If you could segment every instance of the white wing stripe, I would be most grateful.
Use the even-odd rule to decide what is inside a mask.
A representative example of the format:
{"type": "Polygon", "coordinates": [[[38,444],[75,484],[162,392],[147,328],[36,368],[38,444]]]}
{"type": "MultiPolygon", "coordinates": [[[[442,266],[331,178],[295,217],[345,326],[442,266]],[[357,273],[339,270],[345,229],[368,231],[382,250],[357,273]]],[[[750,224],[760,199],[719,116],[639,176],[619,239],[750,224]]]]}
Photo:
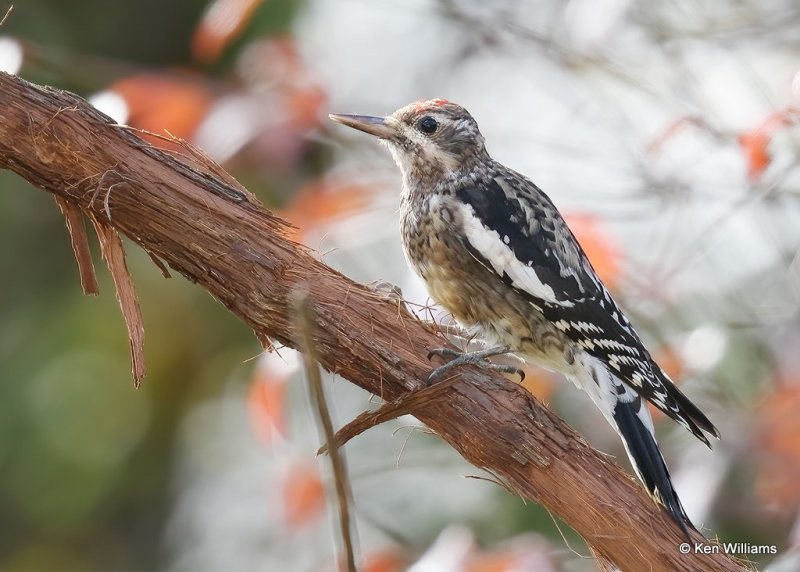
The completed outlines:
{"type": "Polygon", "coordinates": [[[505,274],[509,276],[514,287],[544,301],[565,306],[573,306],[571,302],[557,300],[553,288],[542,281],[533,268],[519,261],[512,250],[504,242],[497,231],[487,228],[476,215],[471,205],[463,203],[459,205],[461,212],[464,232],[471,246],[491,265],[493,270],[501,277],[505,274]]]}

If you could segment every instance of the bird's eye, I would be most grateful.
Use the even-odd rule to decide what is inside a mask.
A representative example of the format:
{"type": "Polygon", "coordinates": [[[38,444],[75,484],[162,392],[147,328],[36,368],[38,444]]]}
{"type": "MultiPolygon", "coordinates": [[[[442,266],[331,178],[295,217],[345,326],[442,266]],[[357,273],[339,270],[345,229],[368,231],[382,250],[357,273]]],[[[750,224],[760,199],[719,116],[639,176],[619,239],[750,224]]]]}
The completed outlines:
{"type": "Polygon", "coordinates": [[[435,132],[438,127],[438,122],[434,118],[429,116],[425,116],[418,122],[418,126],[420,130],[424,133],[429,135],[435,132]]]}

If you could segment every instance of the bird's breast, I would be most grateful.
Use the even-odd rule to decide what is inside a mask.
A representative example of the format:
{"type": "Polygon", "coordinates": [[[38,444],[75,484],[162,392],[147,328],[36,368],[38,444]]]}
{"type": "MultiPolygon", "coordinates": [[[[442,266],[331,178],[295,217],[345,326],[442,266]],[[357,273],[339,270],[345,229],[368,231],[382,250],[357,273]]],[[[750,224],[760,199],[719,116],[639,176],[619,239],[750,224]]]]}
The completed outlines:
{"type": "Polygon", "coordinates": [[[441,197],[431,195],[415,201],[410,200],[406,197],[401,203],[401,236],[405,253],[410,265],[425,283],[432,298],[461,321],[467,318],[470,313],[464,302],[465,285],[469,280],[471,257],[458,239],[458,222],[455,218],[454,212],[441,197]]]}
{"type": "Polygon", "coordinates": [[[462,222],[454,205],[448,204],[448,197],[431,196],[416,202],[409,201],[406,196],[401,202],[401,235],[405,254],[411,266],[424,282],[432,299],[450,313],[462,325],[473,328],[481,337],[496,345],[508,345],[521,354],[554,370],[564,361],[563,356],[569,345],[562,334],[554,327],[521,295],[502,281],[497,275],[473,257],[464,244],[462,222]]]}
{"type": "Polygon", "coordinates": [[[426,284],[429,293],[434,300],[463,324],[469,325],[494,319],[502,309],[498,306],[505,305],[503,298],[507,287],[493,275],[487,274],[486,270],[468,251],[463,241],[463,227],[456,208],[448,202],[449,197],[430,195],[416,202],[402,201],[401,206],[401,235],[405,253],[410,265],[426,284]]]}

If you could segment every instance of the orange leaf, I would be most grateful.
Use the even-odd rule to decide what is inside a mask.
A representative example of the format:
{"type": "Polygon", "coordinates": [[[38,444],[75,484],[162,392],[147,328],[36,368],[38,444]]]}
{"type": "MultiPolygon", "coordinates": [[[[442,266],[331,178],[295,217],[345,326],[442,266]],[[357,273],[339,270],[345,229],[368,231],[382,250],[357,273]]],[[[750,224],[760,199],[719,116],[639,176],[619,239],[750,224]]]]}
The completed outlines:
{"type": "Polygon", "coordinates": [[[470,557],[465,568],[465,572],[513,572],[523,570],[535,570],[539,572],[555,572],[557,566],[549,552],[547,545],[538,540],[531,540],[521,537],[516,539],[512,544],[493,551],[474,554],[470,557]]]}
{"type": "Polygon", "coordinates": [[[551,397],[559,382],[552,374],[541,368],[526,363],[524,367],[525,377],[521,385],[541,401],[547,401],[551,397]]]}
{"type": "Polygon", "coordinates": [[[512,572],[517,569],[519,559],[516,554],[497,552],[498,553],[488,554],[473,558],[466,567],[466,572],[512,572]]]}
{"type": "MultiPolygon", "coordinates": [[[[206,115],[213,99],[208,89],[199,81],[186,76],[153,73],[130,77],[116,82],[109,89],[120,95],[125,101],[128,107],[129,115],[128,123],[133,126],[156,133],[167,131],[178,138],[190,139],[195,130],[206,115]]],[[[163,146],[165,142],[158,140],[158,145],[163,146]]]]}
{"type": "Polygon", "coordinates": [[[769,115],[758,127],[748,132],[741,133],[737,139],[745,155],[748,168],[748,176],[751,181],[757,179],[764,172],[771,162],[772,158],[768,150],[768,146],[772,139],[774,133],[781,128],[796,124],[798,120],[798,110],[792,107],[788,107],[769,115]]]}
{"type": "Polygon", "coordinates": [[[292,124],[298,129],[306,130],[318,127],[321,123],[321,110],[327,105],[327,95],[323,89],[318,86],[313,85],[291,89],[287,95],[287,99],[288,115],[292,124]]]}
{"type": "Polygon", "coordinates": [[[362,572],[402,572],[407,569],[409,562],[408,558],[398,550],[394,548],[389,548],[383,550],[371,553],[365,557],[361,567],[362,572]]]}
{"type": "Polygon", "coordinates": [[[771,162],[771,157],[768,150],[768,145],[771,139],[771,134],[761,130],[757,130],[752,132],[740,134],[738,140],[746,158],[747,164],[748,177],[751,181],[757,179],[764,172],[771,162]]]}
{"type": "Polygon", "coordinates": [[[674,381],[678,383],[684,374],[684,363],[679,353],[671,345],[664,345],[652,353],[655,360],[665,373],[674,381]]]}
{"type": "Polygon", "coordinates": [[[362,185],[337,180],[329,178],[323,178],[313,181],[300,189],[293,197],[289,206],[281,211],[281,215],[298,227],[299,236],[294,237],[298,240],[302,240],[302,236],[308,231],[330,223],[362,210],[368,205],[372,194],[372,190],[362,185]]]}
{"type": "Polygon", "coordinates": [[[247,406],[250,419],[257,436],[262,442],[269,443],[273,442],[276,435],[285,436],[286,431],[284,410],[285,396],[285,383],[271,381],[255,381],[250,386],[247,396],[247,406]]]}
{"type": "Polygon", "coordinates": [[[789,508],[800,503],[800,429],[800,417],[797,413],[800,409],[800,382],[781,383],[760,405],[757,415],[759,426],[757,433],[757,461],[758,475],[756,481],[756,489],[759,496],[765,501],[789,508]]]}
{"type": "Polygon", "coordinates": [[[212,63],[218,60],[225,48],[240,35],[263,0],[214,0],[208,7],[196,29],[192,41],[192,54],[196,60],[206,63],[212,63]]]}
{"type": "Polygon", "coordinates": [[[286,477],[283,487],[284,515],[287,524],[294,527],[305,525],[320,518],[325,508],[325,491],[319,471],[316,464],[297,464],[291,468],[286,477]]]}
{"type": "Polygon", "coordinates": [[[565,213],[565,218],[570,228],[585,252],[592,265],[603,282],[612,290],[617,286],[620,272],[620,252],[597,218],[589,213],[565,213]]]}
{"type": "Polygon", "coordinates": [[[280,355],[276,353],[263,354],[260,358],[252,376],[246,400],[249,417],[258,438],[263,442],[267,444],[273,443],[277,437],[286,437],[285,408],[286,382],[291,374],[297,369],[296,355],[292,350],[282,349],[280,355]]]}

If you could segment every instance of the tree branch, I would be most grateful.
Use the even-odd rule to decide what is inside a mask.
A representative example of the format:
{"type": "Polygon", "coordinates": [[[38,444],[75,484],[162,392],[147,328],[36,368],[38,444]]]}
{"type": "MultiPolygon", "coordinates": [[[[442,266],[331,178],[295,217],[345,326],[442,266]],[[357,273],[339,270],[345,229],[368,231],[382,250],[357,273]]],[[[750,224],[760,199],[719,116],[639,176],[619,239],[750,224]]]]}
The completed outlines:
{"type": "MultiPolygon", "coordinates": [[[[264,340],[268,336],[294,348],[298,339],[289,293],[304,289],[315,305],[314,345],[321,365],[388,401],[417,388],[431,369],[427,350],[442,346],[442,338],[383,297],[322,264],[310,251],[289,239],[288,224],[265,209],[256,198],[219,167],[187,144],[180,153],[163,151],[142,140],[129,128],[121,127],[73,94],[29,84],[18,77],[0,73],[0,166],[16,172],[36,186],[72,203],[97,221],[128,236],[151,255],[209,291],[264,340]]],[[[676,524],[646,496],[641,486],[605,456],[591,448],[579,435],[517,384],[474,368],[464,368],[446,393],[435,399],[413,404],[412,413],[472,463],[500,477],[521,496],[540,503],[580,533],[598,555],[625,570],[741,571],[747,568],[724,554],[681,554],[677,546],[685,540],[676,524]]]]}

